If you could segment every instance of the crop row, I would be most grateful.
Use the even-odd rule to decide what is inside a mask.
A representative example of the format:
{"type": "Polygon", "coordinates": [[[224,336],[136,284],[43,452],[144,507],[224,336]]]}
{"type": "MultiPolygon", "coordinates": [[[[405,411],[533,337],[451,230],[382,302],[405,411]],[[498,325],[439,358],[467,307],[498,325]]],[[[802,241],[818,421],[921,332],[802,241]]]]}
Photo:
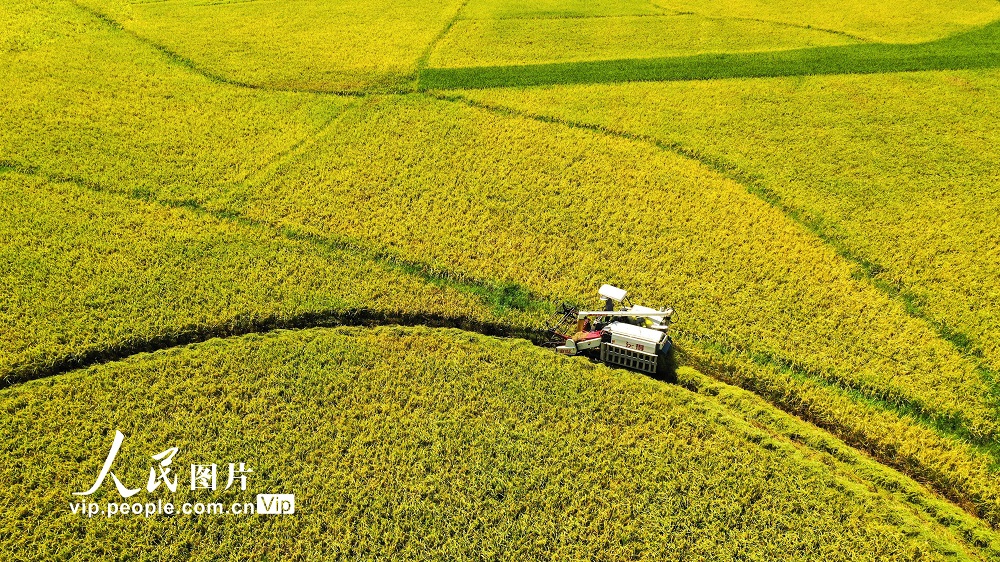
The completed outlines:
{"type": "MultiPolygon", "coordinates": [[[[1,463],[0,546],[27,559],[48,559],[67,553],[97,557],[112,550],[122,558],[181,555],[198,559],[305,558],[464,558],[484,555],[509,558],[802,559],[961,559],[978,550],[938,525],[915,518],[904,505],[805,454],[779,436],[758,429],[709,398],[639,376],[560,357],[520,341],[501,341],[457,331],[355,328],[288,332],[223,340],[132,359],[0,391],[0,408],[10,416],[0,429],[0,450],[18,453],[1,463]],[[258,517],[251,526],[241,517],[98,517],[85,522],[68,512],[61,494],[90,488],[117,429],[127,436],[113,471],[127,486],[147,479],[152,454],[177,446],[173,464],[243,462],[251,471],[246,490],[189,490],[141,492],[136,501],[251,501],[256,493],[295,493],[296,516],[258,517]],[[24,520],[32,521],[31,533],[21,531],[24,520]]],[[[118,498],[108,483],[89,499],[102,503],[118,498]]]]}

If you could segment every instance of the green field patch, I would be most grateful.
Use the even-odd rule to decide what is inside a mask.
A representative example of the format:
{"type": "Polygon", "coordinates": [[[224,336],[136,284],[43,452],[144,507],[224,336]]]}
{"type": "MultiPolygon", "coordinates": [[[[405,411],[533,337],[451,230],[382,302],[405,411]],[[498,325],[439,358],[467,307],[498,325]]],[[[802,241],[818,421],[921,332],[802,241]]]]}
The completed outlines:
{"type": "Polygon", "coordinates": [[[91,191],[70,183],[50,183],[41,179],[9,172],[0,175],[0,264],[0,285],[8,288],[0,296],[0,380],[5,385],[58,372],[74,366],[215,336],[297,326],[396,322],[478,326],[485,331],[509,332],[530,323],[514,318],[516,289],[506,291],[421,274],[412,267],[283,235],[279,231],[234,224],[184,209],[134,201],[91,191]]]}
{"type": "Polygon", "coordinates": [[[1000,39],[1000,22],[974,31],[932,42],[916,44],[861,44],[826,46],[767,52],[743,53],[718,53],[669,57],[454,68],[427,68],[420,72],[419,86],[424,89],[475,89],[479,88],[645,81],[680,81],[737,78],[749,78],[838,74],[865,74],[938,70],[975,69],[1000,67],[1000,52],[994,47],[1000,39]]]}
{"type": "MultiPolygon", "coordinates": [[[[864,482],[829,456],[791,444],[783,434],[760,429],[713,399],[629,373],[563,358],[519,341],[502,341],[457,331],[357,328],[290,332],[223,340],[143,356],[0,391],[0,407],[8,417],[0,432],[4,453],[0,474],[7,484],[0,493],[0,545],[28,559],[47,559],[68,554],[98,557],[110,550],[125,558],[186,556],[197,559],[303,558],[462,558],[494,553],[525,559],[560,554],[568,558],[619,557],[670,559],[679,550],[698,558],[723,559],[753,551],[763,557],[852,559],[859,555],[919,560],[974,559],[988,554],[993,535],[980,535],[978,547],[955,536],[960,514],[948,528],[917,516],[906,502],[864,482]],[[140,500],[252,502],[255,493],[293,493],[296,499],[295,516],[87,517],[69,512],[73,492],[90,488],[117,430],[127,436],[113,470],[128,485],[147,480],[151,454],[177,446],[173,462],[181,482],[176,491],[139,492],[140,500]],[[243,462],[251,470],[245,490],[191,490],[187,485],[189,464],[243,462]],[[25,518],[33,521],[31,535],[21,531],[25,518]]],[[[99,502],[120,501],[110,481],[91,498],[99,502]]]]}
{"type": "Polygon", "coordinates": [[[749,52],[852,43],[856,41],[842,35],[763,22],[706,18],[690,15],[656,17],[618,17],[561,19],[458,20],[438,46],[427,63],[432,67],[463,67],[509,65],[589,60],[668,57],[715,52],[749,52]]]}
{"type": "Polygon", "coordinates": [[[319,91],[364,90],[391,90],[408,87],[413,78],[421,52],[437,35],[459,8],[459,0],[378,0],[360,3],[343,0],[265,0],[211,4],[195,1],[126,5],[104,0],[81,0],[84,4],[106,15],[133,33],[193,61],[198,67],[232,81],[266,88],[319,91]]]}

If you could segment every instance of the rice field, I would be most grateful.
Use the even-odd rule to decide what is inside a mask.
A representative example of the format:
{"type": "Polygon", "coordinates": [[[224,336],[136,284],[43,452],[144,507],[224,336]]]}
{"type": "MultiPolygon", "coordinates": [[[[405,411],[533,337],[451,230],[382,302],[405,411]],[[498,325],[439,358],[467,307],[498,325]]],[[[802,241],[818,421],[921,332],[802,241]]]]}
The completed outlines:
{"type": "Polygon", "coordinates": [[[989,372],[997,369],[997,304],[998,239],[991,225],[997,214],[997,179],[993,102],[999,86],[997,71],[905,74],[863,79],[856,77],[771,80],[758,85],[749,97],[744,83],[730,82],[659,85],[660,99],[649,85],[603,87],[600,96],[543,89],[533,91],[516,101],[501,91],[465,94],[478,101],[656,138],[659,142],[696,155],[733,175],[748,179],[752,185],[858,264],[879,288],[905,303],[910,313],[928,321],[940,335],[989,372]],[[624,117],[638,105],[648,103],[641,122],[624,117]],[[605,111],[588,110],[599,96],[605,111]]]}
{"type": "Polygon", "coordinates": [[[857,40],[835,33],[787,26],[768,22],[711,18],[695,15],[682,14],[662,16],[632,16],[589,18],[516,18],[493,20],[472,19],[458,20],[427,60],[430,68],[439,68],[520,65],[601,60],[643,59],[681,56],[720,52],[761,52],[820,46],[854,44],[857,40]]]}
{"type": "Polygon", "coordinates": [[[406,87],[413,80],[425,46],[432,41],[460,7],[460,0],[408,0],[352,2],[347,0],[267,0],[212,2],[197,0],[133,3],[110,0],[80,0],[89,8],[121,25],[124,29],[226,81],[269,89],[327,91],[391,91],[406,87]]]}
{"type": "MultiPolygon", "coordinates": [[[[329,0],[156,1],[14,0],[0,7],[0,392],[1,551],[23,559],[431,559],[992,560],[1000,558],[1000,385],[996,139],[1000,3],[983,1],[893,4],[672,0],[413,0],[366,3],[329,0]],[[68,508],[97,472],[117,430],[127,436],[115,474],[127,483],[143,481],[151,454],[177,445],[180,465],[210,458],[251,460],[255,493],[295,493],[297,513],[280,517],[87,517],[68,508]],[[675,376],[660,380],[544,349],[547,321],[561,302],[591,308],[602,282],[626,288],[637,304],[674,307],[675,376]]],[[[142,499],[251,501],[230,491],[199,496],[193,488],[145,490],[142,499]]],[[[108,481],[95,499],[108,503],[118,496],[108,481]]]]}
{"type": "Polygon", "coordinates": [[[537,314],[511,307],[498,308],[494,287],[463,284],[428,274],[411,264],[395,263],[357,247],[328,245],[290,231],[277,231],[250,224],[235,224],[187,207],[165,207],[92,191],[68,182],[52,183],[9,171],[0,175],[0,210],[3,214],[0,283],[6,287],[0,307],[0,375],[4,385],[67,370],[73,366],[216,336],[315,323],[382,322],[419,322],[516,331],[537,323],[537,314]]]}
{"type": "MultiPolygon", "coordinates": [[[[830,454],[804,450],[782,435],[759,427],[707,396],[549,353],[522,341],[501,341],[456,330],[347,328],[306,330],[215,340],[21,385],[2,393],[0,407],[10,416],[0,432],[5,444],[0,522],[4,550],[35,559],[74,555],[149,559],[151,554],[207,559],[220,557],[343,558],[591,557],[732,558],[749,551],[760,557],[852,559],[858,551],[874,557],[925,560],[961,559],[996,548],[995,544],[975,549],[957,533],[968,517],[952,509],[952,528],[938,524],[883,488],[862,485],[830,454]],[[208,458],[239,459],[253,469],[248,491],[297,490],[297,516],[264,518],[250,527],[237,518],[129,518],[47,514],[63,507],[61,493],[31,494],[48,481],[73,490],[86,488],[101,459],[77,462],[82,451],[105,449],[116,428],[128,436],[117,474],[126,482],[144,477],[142,448],[178,447],[177,462],[208,458]],[[66,409],[77,412],[72,425],[39,423],[66,409]],[[37,517],[44,523],[24,530],[22,521],[37,517]]],[[[244,493],[236,488],[217,495],[225,503],[238,502],[244,493]]],[[[177,500],[193,500],[205,491],[181,490],[177,500]]]]}

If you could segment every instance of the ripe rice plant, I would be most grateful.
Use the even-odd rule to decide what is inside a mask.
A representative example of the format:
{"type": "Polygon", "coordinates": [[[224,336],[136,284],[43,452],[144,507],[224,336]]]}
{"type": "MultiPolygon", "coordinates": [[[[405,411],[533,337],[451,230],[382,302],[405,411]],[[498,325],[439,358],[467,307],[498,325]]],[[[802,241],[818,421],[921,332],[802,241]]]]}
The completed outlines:
{"type": "Polygon", "coordinates": [[[926,318],[940,335],[995,373],[1000,367],[1000,247],[995,228],[1000,211],[1000,167],[1000,135],[995,124],[1000,120],[1000,70],[883,75],[878,77],[847,76],[765,80],[583,86],[462,93],[472,100],[526,112],[645,136],[691,155],[742,180],[752,190],[783,208],[859,264],[877,285],[904,301],[912,313],[926,318]]]}
{"type": "Polygon", "coordinates": [[[954,418],[979,437],[994,435],[996,422],[984,401],[986,389],[969,363],[921,321],[907,316],[902,306],[855,276],[852,266],[797,225],[735,184],[691,161],[636,141],[601,135],[414,97],[380,102],[363,111],[351,112],[342,123],[351,134],[330,133],[299,159],[283,167],[276,180],[233,197],[247,203],[240,211],[262,220],[290,222],[321,235],[334,233],[358,237],[460,273],[519,281],[546,298],[586,299],[601,280],[626,282],[645,301],[669,301],[685,313],[684,328],[763,351],[843,385],[944,418],[954,418]]]}
{"type": "Polygon", "coordinates": [[[756,21],[713,19],[692,15],[673,15],[657,17],[642,16],[624,17],[535,19],[518,18],[495,21],[485,20],[459,20],[437,46],[427,62],[430,67],[462,67],[516,65],[571,61],[616,59],[638,59],[720,52],[748,52],[855,43],[854,39],[839,34],[756,21]]]}
{"type": "Polygon", "coordinates": [[[234,224],[183,208],[169,208],[93,192],[71,184],[49,184],[43,180],[9,172],[0,174],[0,287],[0,386],[54,373],[75,365],[209,337],[287,326],[326,324],[357,321],[445,323],[473,328],[501,322],[508,326],[527,326],[527,315],[519,321],[515,309],[499,310],[473,292],[445,279],[428,279],[387,262],[289,237],[273,230],[234,224]]]}
{"type": "Polygon", "coordinates": [[[117,188],[144,196],[152,193],[175,200],[196,199],[222,190],[225,186],[267,174],[275,160],[300,147],[356,100],[332,96],[253,90],[222,84],[200,75],[67,2],[43,3],[17,0],[0,4],[0,21],[10,22],[4,32],[17,47],[0,66],[0,161],[117,188]]]}
{"type": "MultiPolygon", "coordinates": [[[[711,398],[629,373],[559,357],[520,341],[501,341],[449,329],[351,329],[291,331],[222,340],[138,357],[0,391],[0,406],[10,417],[0,428],[0,475],[7,484],[0,491],[0,546],[27,560],[48,559],[66,554],[95,558],[112,550],[124,558],[142,558],[150,552],[196,558],[462,558],[492,555],[522,559],[603,557],[729,559],[751,554],[762,558],[851,560],[860,556],[914,560],[975,559],[996,554],[997,536],[984,530],[973,543],[954,532],[969,519],[958,512],[947,526],[923,519],[909,504],[931,497],[896,498],[888,489],[859,482],[853,470],[830,455],[804,450],[780,434],[759,428],[711,398]],[[69,513],[63,494],[90,487],[117,429],[127,436],[114,471],[126,483],[146,480],[151,454],[177,446],[173,464],[179,470],[194,462],[244,462],[251,471],[246,490],[189,490],[141,492],[142,500],[243,502],[257,493],[295,493],[296,515],[247,519],[235,516],[95,517],[69,513]],[[33,521],[31,534],[20,530],[26,517],[33,521]]],[[[108,483],[91,498],[99,502],[117,501],[115,489],[108,483]]],[[[800,423],[803,436],[814,431],[800,423]]]]}
{"type": "Polygon", "coordinates": [[[261,0],[250,2],[207,3],[197,0],[124,4],[113,0],[80,0],[88,6],[119,23],[130,31],[191,61],[199,67],[227,80],[267,88],[325,91],[393,90],[410,86],[423,51],[459,9],[460,0],[368,0],[364,2],[341,0],[261,0]]]}

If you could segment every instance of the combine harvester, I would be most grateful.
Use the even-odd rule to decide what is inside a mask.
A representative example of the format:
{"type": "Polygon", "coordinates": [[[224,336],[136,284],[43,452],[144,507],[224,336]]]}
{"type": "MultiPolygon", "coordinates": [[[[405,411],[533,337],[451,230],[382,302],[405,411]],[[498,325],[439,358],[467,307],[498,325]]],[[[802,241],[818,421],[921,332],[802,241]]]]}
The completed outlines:
{"type": "Polygon", "coordinates": [[[559,317],[549,330],[550,342],[559,353],[570,355],[583,355],[610,365],[622,367],[665,378],[671,377],[669,356],[673,343],[667,332],[674,312],[671,307],[660,310],[632,304],[625,290],[607,284],[600,286],[599,295],[604,304],[602,311],[583,311],[564,303],[558,313],[559,317]]]}

